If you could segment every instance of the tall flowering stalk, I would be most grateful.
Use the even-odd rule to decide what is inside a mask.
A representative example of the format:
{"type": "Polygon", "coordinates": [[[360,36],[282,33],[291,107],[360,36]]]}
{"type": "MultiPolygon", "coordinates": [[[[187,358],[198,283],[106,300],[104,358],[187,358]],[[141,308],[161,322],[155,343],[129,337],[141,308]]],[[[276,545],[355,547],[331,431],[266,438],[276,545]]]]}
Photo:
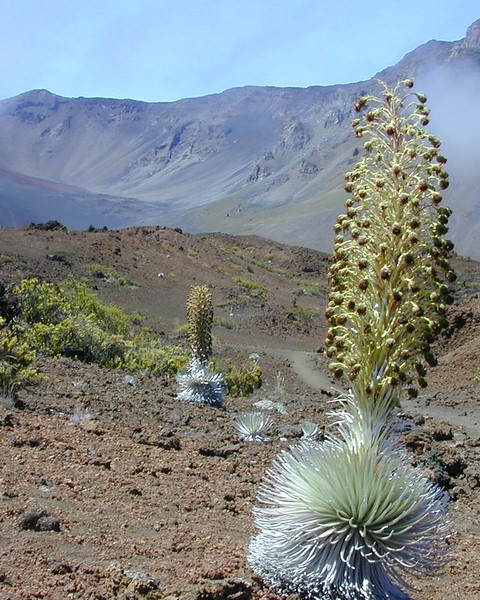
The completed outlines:
{"type": "Polygon", "coordinates": [[[370,414],[388,412],[399,403],[401,389],[406,388],[410,395],[416,395],[418,386],[425,387],[425,363],[436,364],[430,344],[445,322],[445,309],[451,299],[448,283],[456,279],[447,259],[454,244],[442,237],[446,232],[450,209],[441,206],[441,191],[448,186],[448,176],[444,169],[446,159],[439,153],[440,141],[424,129],[429,121],[425,95],[411,91],[412,81],[406,80],[391,89],[383,82],[381,97],[360,97],[355,108],[363,115],[352,123],[357,136],[366,138],[364,145],[366,155],[346,177],[346,191],[351,194],[346,203],[346,213],[339,216],[335,228],[334,262],[330,270],[331,291],[327,313],[330,328],[326,339],[327,355],[333,359],[331,367],[337,377],[346,374],[358,403],[370,414]]]}
{"type": "Polygon", "coordinates": [[[205,363],[211,358],[212,352],[212,337],[211,333],[213,321],[213,313],[212,296],[207,286],[203,285],[192,286],[187,300],[186,307],[187,319],[189,331],[189,337],[193,356],[200,362],[205,363]]]}
{"type": "Polygon", "coordinates": [[[407,79],[391,89],[381,82],[382,96],[361,98],[355,107],[365,114],[353,123],[357,137],[365,136],[366,155],[347,176],[347,211],[337,219],[333,266],[330,271],[331,294],[327,312],[330,328],[327,337],[327,353],[333,360],[331,367],[338,378],[345,374],[350,382],[350,391],[339,399],[342,409],[336,413],[337,431],[322,442],[306,442],[281,453],[261,483],[255,517],[259,533],[250,544],[249,562],[253,569],[280,592],[311,600],[407,600],[410,587],[403,576],[428,574],[445,550],[444,543],[448,534],[447,495],[409,463],[408,456],[392,432],[392,413],[405,387],[412,396],[425,384],[425,363],[434,364],[431,341],[445,323],[445,309],[451,301],[448,283],[456,278],[447,260],[453,244],[444,239],[450,210],[440,206],[442,190],[449,186],[443,158],[439,153],[440,142],[424,130],[429,121],[425,95],[411,92],[412,82],[407,79]]]}
{"type": "Polygon", "coordinates": [[[177,374],[177,382],[181,389],[176,398],[192,403],[216,406],[222,406],[225,392],[224,378],[222,374],[213,372],[208,366],[208,362],[212,354],[212,336],[213,312],[212,295],[206,285],[192,286],[186,304],[186,309],[189,332],[189,339],[192,351],[190,363],[186,372],[177,374]]]}

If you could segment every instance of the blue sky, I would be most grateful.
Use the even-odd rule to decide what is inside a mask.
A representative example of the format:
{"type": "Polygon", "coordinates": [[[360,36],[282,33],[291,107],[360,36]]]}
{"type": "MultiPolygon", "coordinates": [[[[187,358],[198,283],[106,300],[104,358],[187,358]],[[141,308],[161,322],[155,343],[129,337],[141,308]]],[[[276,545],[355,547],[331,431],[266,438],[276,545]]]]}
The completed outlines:
{"type": "Polygon", "coordinates": [[[292,0],[2,0],[0,7],[0,98],[10,97],[34,88],[44,88],[63,96],[131,98],[148,101],[168,101],[220,92],[229,88],[247,85],[297,86],[328,85],[368,79],[380,70],[397,62],[408,52],[431,39],[451,41],[463,38],[468,26],[480,16],[478,0],[457,1],[443,0],[363,0],[358,1],[292,0]]]}

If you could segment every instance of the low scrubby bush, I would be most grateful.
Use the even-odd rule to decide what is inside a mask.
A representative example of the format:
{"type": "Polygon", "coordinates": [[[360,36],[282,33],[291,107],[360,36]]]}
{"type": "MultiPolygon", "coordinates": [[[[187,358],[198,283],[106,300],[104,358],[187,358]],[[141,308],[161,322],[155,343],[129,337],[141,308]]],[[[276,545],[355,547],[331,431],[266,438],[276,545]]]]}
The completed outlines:
{"type": "Polygon", "coordinates": [[[230,362],[223,363],[215,359],[209,362],[212,370],[220,370],[224,375],[225,385],[230,395],[235,396],[249,396],[262,386],[262,370],[256,362],[249,360],[246,364],[237,366],[230,362]]]}
{"type": "Polygon", "coordinates": [[[155,374],[159,374],[164,373],[170,375],[174,375],[187,367],[189,359],[189,353],[180,347],[175,345],[167,345],[147,331],[141,331],[128,340],[124,353],[114,361],[114,367],[126,369],[144,371],[155,374]]]}
{"type": "Polygon", "coordinates": [[[84,282],[70,276],[65,282],[57,284],[32,278],[23,281],[13,289],[17,299],[20,321],[18,326],[23,342],[28,348],[53,356],[68,356],[87,362],[93,362],[109,367],[174,374],[187,363],[187,353],[179,347],[164,345],[151,333],[145,329],[134,331],[141,321],[141,316],[127,313],[118,306],[104,303],[92,292],[84,282]]]}
{"type": "Polygon", "coordinates": [[[248,300],[266,300],[268,296],[268,289],[261,283],[253,281],[237,278],[234,282],[239,286],[245,291],[244,298],[248,300]]]}
{"type": "Polygon", "coordinates": [[[9,404],[14,402],[17,395],[18,390],[37,379],[38,375],[38,371],[31,365],[37,354],[21,339],[21,331],[19,326],[15,324],[9,324],[0,316],[0,395],[3,401],[9,404]]]}
{"type": "Polygon", "coordinates": [[[115,269],[96,263],[92,263],[84,266],[84,269],[87,274],[98,279],[103,279],[120,286],[131,287],[140,287],[139,283],[118,273],[115,269]]]}

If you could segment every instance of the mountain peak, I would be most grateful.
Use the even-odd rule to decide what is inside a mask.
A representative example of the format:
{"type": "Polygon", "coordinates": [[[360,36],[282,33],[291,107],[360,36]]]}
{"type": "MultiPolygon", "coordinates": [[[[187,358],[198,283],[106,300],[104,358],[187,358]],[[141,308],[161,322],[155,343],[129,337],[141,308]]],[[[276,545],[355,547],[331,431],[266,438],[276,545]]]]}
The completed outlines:
{"type": "Polygon", "coordinates": [[[466,35],[463,42],[465,48],[472,49],[476,49],[480,50],[480,19],[471,24],[467,30],[466,35]]]}
{"type": "Polygon", "coordinates": [[[29,90],[15,97],[18,98],[23,98],[27,97],[45,100],[48,99],[57,98],[61,97],[53,93],[46,89],[42,89],[38,88],[40,89],[35,89],[29,90]]]}

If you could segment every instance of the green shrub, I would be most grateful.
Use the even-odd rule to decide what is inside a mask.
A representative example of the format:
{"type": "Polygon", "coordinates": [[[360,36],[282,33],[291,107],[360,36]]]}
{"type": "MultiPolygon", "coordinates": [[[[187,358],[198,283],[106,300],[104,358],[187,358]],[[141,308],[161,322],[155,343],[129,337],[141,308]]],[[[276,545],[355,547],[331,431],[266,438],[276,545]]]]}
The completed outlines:
{"type": "Polygon", "coordinates": [[[246,291],[245,296],[256,299],[261,300],[266,300],[268,296],[268,289],[261,283],[243,279],[237,278],[234,282],[246,291]]]}
{"type": "Polygon", "coordinates": [[[69,312],[69,306],[68,302],[57,285],[53,283],[42,281],[36,278],[32,278],[21,281],[13,290],[16,297],[22,319],[29,324],[38,323],[50,324],[60,322],[68,316],[69,312]]]}
{"type": "Polygon", "coordinates": [[[295,305],[285,310],[285,312],[293,321],[307,325],[312,325],[313,321],[318,315],[318,311],[310,308],[295,305]]]}
{"type": "Polygon", "coordinates": [[[13,401],[17,394],[18,390],[24,387],[38,378],[38,371],[30,366],[37,354],[21,339],[21,330],[19,326],[15,324],[8,324],[4,319],[0,317],[0,394],[4,397],[13,401]]]}
{"type": "Polygon", "coordinates": [[[264,269],[275,274],[289,278],[293,278],[293,273],[288,269],[277,266],[270,262],[268,262],[268,257],[266,257],[266,261],[259,261],[255,259],[252,259],[253,264],[260,268],[264,269]]]}
{"type": "Polygon", "coordinates": [[[130,370],[144,371],[155,374],[159,374],[164,373],[172,376],[183,370],[187,367],[189,359],[189,353],[179,346],[169,346],[161,343],[161,341],[144,332],[141,332],[129,341],[123,354],[115,358],[112,366],[123,369],[130,370]]]}
{"type": "Polygon", "coordinates": [[[213,326],[228,329],[234,329],[235,325],[231,318],[214,317],[213,322],[213,326]]]}
{"type": "Polygon", "coordinates": [[[313,282],[301,279],[295,279],[295,283],[297,284],[298,288],[298,295],[303,295],[320,296],[326,293],[326,289],[318,282],[313,282]]]}
{"type": "Polygon", "coordinates": [[[243,366],[236,367],[233,363],[229,362],[225,365],[219,365],[216,359],[211,359],[210,366],[213,370],[222,372],[224,376],[224,383],[230,395],[235,396],[249,396],[262,386],[262,373],[261,369],[256,362],[250,360],[243,366]]]}
{"type": "Polygon", "coordinates": [[[14,290],[17,299],[22,324],[19,328],[24,343],[30,348],[55,356],[69,356],[87,362],[93,362],[109,367],[137,370],[143,370],[155,373],[165,372],[173,375],[186,364],[188,358],[186,351],[174,346],[170,347],[162,344],[152,333],[146,330],[134,333],[134,327],[140,320],[139,315],[129,314],[113,304],[104,303],[81,281],[70,276],[65,282],[58,284],[32,279],[22,281],[14,290]]]}
{"type": "Polygon", "coordinates": [[[174,333],[176,339],[182,339],[187,340],[189,336],[190,331],[190,327],[187,321],[179,325],[175,328],[174,333]]]}
{"type": "Polygon", "coordinates": [[[140,287],[139,283],[118,273],[116,270],[110,267],[96,263],[93,263],[84,265],[84,271],[89,275],[96,278],[107,280],[119,286],[132,287],[140,287]]]}
{"type": "Polygon", "coordinates": [[[34,323],[24,331],[24,340],[32,347],[53,356],[68,356],[86,362],[93,362],[112,367],[116,359],[124,354],[126,347],[126,343],[123,336],[108,332],[102,329],[93,318],[84,315],[80,315],[76,317],[70,316],[55,324],[34,323]]]}
{"type": "Polygon", "coordinates": [[[17,299],[22,319],[29,324],[40,323],[48,325],[59,324],[69,317],[74,318],[84,316],[94,321],[99,328],[113,334],[126,335],[134,323],[138,323],[141,318],[140,315],[130,315],[115,305],[103,303],[88,287],[85,283],[73,277],[69,277],[63,282],[59,284],[39,280],[35,278],[23,280],[13,291],[17,299]]]}

